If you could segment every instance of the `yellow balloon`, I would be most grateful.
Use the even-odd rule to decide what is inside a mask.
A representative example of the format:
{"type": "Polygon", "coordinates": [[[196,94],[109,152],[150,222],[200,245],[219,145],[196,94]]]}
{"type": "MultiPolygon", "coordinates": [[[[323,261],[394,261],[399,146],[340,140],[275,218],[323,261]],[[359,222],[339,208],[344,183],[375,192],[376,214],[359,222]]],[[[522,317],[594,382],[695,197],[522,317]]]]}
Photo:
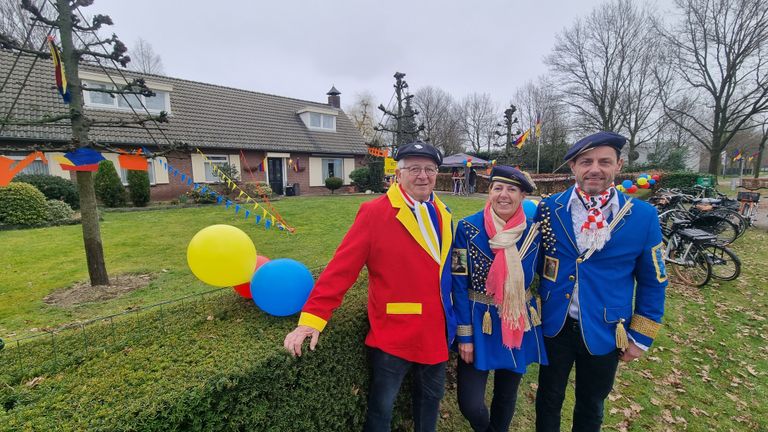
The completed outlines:
{"type": "Polygon", "coordinates": [[[538,208],[539,201],[534,199],[531,199],[531,200],[538,208]]]}
{"type": "Polygon", "coordinates": [[[639,178],[638,178],[636,182],[639,186],[642,186],[648,183],[647,179],[643,177],[639,178]]]}
{"type": "Polygon", "coordinates": [[[212,225],[201,230],[193,237],[188,246],[187,253],[188,264],[194,275],[204,283],[218,287],[235,286],[249,281],[253,275],[257,257],[256,248],[249,236],[238,228],[228,225],[212,225]]]}

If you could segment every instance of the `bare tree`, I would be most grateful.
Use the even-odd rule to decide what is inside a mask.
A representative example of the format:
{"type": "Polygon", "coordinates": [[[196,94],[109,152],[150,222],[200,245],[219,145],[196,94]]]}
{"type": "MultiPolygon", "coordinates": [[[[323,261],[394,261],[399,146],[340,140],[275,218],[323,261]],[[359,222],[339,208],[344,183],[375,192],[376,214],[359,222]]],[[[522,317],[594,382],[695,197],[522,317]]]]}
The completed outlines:
{"type": "Polygon", "coordinates": [[[631,71],[631,64],[635,55],[631,52],[638,44],[633,39],[640,33],[641,15],[633,0],[615,0],[594,9],[587,18],[577,20],[575,24],[558,35],[552,53],[546,57],[545,62],[549,67],[558,87],[578,119],[578,128],[586,131],[601,130],[618,131],[621,125],[621,99],[625,92],[631,71]]]}
{"type": "Polygon", "coordinates": [[[753,170],[753,178],[759,178],[762,161],[764,157],[766,143],[768,142],[768,115],[764,115],[761,121],[761,136],[759,141],[757,154],[756,159],[754,163],[753,170]]]}
{"type": "Polygon", "coordinates": [[[463,99],[460,105],[459,125],[462,136],[471,149],[476,153],[481,151],[488,139],[489,134],[492,134],[496,126],[498,114],[498,109],[495,103],[487,93],[480,94],[476,93],[472,93],[463,99]]]}
{"type": "MultiPolygon", "coordinates": [[[[48,33],[49,27],[32,20],[27,12],[22,8],[21,3],[17,0],[0,0],[0,33],[18,42],[20,47],[32,50],[39,49],[45,42],[48,33]]],[[[55,14],[54,8],[41,1],[41,13],[48,18],[53,18],[55,14]]]]}
{"type": "Polygon", "coordinates": [[[679,21],[669,28],[657,25],[669,49],[669,60],[680,85],[663,93],[664,108],[670,115],[670,119],[689,132],[700,145],[710,152],[708,172],[717,176],[721,154],[740,130],[758,126],[752,119],[768,110],[768,3],[763,0],[675,0],[676,6],[682,16],[679,21]],[[697,106],[706,107],[707,115],[679,110],[676,102],[682,98],[690,98],[697,106]]]}
{"type": "Polygon", "coordinates": [[[346,107],[345,111],[347,115],[361,134],[366,143],[372,143],[376,133],[374,129],[376,123],[374,119],[375,114],[374,110],[375,104],[373,100],[373,95],[369,92],[356,93],[354,103],[346,107]]]}
{"type": "Polygon", "coordinates": [[[155,52],[151,44],[140,37],[134,44],[134,48],[130,50],[131,60],[129,65],[130,69],[147,74],[164,75],[164,71],[161,57],[157,54],[155,52]]]}
{"type": "MultiPolygon", "coordinates": [[[[163,112],[156,116],[137,117],[134,121],[116,120],[95,120],[86,114],[83,105],[83,87],[78,72],[81,61],[85,59],[104,59],[118,63],[125,67],[130,60],[125,54],[127,50],[124,44],[115,36],[99,41],[95,33],[103,26],[112,24],[111,17],[104,15],[97,15],[86,21],[78,8],[82,6],[89,6],[93,1],[56,0],[53,19],[49,18],[29,0],[21,0],[22,8],[28,12],[34,21],[58,31],[61,45],[61,61],[64,66],[70,97],[66,112],[58,115],[47,115],[40,118],[12,118],[12,112],[5,113],[0,123],[0,128],[9,127],[69,123],[72,133],[70,142],[33,145],[33,149],[68,151],[82,147],[99,147],[109,150],[106,146],[89,140],[89,130],[93,127],[128,127],[153,122],[167,122],[167,114],[163,112]],[[80,34],[93,34],[95,42],[88,42],[80,34]],[[78,48],[75,43],[76,39],[81,41],[82,47],[78,48]],[[106,47],[111,46],[111,53],[106,47]]],[[[92,285],[110,285],[104,258],[92,172],[78,170],[76,175],[81,207],[81,224],[89,276],[92,285]]],[[[88,91],[106,92],[115,97],[134,95],[155,96],[140,78],[110,90],[92,89],[88,91]]],[[[24,48],[23,43],[8,35],[0,32],[0,47],[33,54],[41,58],[51,58],[50,51],[24,48]]],[[[20,150],[10,146],[9,150],[20,150]]]]}
{"type": "Polygon", "coordinates": [[[434,145],[447,155],[458,153],[462,151],[461,134],[457,117],[458,111],[453,97],[447,92],[437,87],[428,86],[419,89],[415,92],[413,102],[419,113],[419,118],[424,127],[424,135],[434,145]]]}

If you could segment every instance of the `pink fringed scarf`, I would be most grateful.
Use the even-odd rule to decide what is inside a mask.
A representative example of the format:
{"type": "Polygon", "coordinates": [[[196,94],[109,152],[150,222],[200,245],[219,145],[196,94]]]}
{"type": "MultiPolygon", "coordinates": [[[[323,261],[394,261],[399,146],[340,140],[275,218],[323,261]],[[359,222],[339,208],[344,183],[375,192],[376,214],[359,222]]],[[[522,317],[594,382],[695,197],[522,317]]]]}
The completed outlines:
{"type": "Polygon", "coordinates": [[[516,245],[526,228],[526,220],[522,205],[506,223],[494,213],[489,202],[484,209],[484,226],[488,235],[491,249],[494,253],[494,258],[486,282],[486,292],[493,298],[498,310],[501,320],[502,342],[507,348],[520,348],[525,331],[531,328],[527,312],[526,302],[525,281],[520,255],[516,245]]]}

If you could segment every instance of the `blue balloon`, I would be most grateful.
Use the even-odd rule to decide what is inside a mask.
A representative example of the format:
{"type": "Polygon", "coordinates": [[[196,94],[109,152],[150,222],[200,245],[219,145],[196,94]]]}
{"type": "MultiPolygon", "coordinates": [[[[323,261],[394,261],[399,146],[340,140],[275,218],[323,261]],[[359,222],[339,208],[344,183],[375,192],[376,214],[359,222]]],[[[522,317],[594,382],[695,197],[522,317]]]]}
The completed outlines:
{"type": "Polygon", "coordinates": [[[285,258],[270,261],[260,266],[252,278],[251,283],[251,292],[254,303],[266,313],[276,316],[289,316],[299,312],[307,300],[314,284],[312,275],[305,265],[295,260],[285,258]]]}
{"type": "Polygon", "coordinates": [[[522,203],[523,209],[527,219],[532,219],[535,217],[537,209],[537,205],[532,201],[528,199],[524,199],[522,203]]]}
{"type": "Polygon", "coordinates": [[[625,180],[620,184],[626,189],[628,189],[632,187],[633,183],[631,180],[625,180]]]}
{"type": "Polygon", "coordinates": [[[651,177],[646,173],[643,173],[638,177],[649,178],[651,177]]]}
{"type": "Polygon", "coordinates": [[[654,185],[656,184],[656,180],[651,178],[651,179],[648,180],[648,182],[650,185],[654,185]]]}

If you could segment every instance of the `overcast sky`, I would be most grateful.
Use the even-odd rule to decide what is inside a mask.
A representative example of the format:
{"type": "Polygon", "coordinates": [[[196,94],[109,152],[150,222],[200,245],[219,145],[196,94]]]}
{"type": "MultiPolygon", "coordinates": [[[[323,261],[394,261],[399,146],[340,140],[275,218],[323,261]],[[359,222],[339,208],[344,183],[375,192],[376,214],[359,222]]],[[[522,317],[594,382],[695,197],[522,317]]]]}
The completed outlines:
{"type": "Polygon", "coordinates": [[[458,98],[473,92],[488,92],[500,104],[509,104],[516,88],[547,72],[542,58],[549,53],[559,32],[603,2],[599,0],[411,0],[373,1],[369,0],[239,1],[204,2],[200,1],[97,0],[93,6],[83,9],[86,14],[109,14],[115,23],[112,29],[130,48],[139,36],[148,41],[162,58],[168,76],[314,101],[326,101],[325,94],[333,84],[342,92],[342,107],[351,104],[356,94],[367,91],[373,94],[377,103],[387,103],[391,97],[394,71],[405,72],[411,91],[427,85],[441,87],[458,98]]]}

